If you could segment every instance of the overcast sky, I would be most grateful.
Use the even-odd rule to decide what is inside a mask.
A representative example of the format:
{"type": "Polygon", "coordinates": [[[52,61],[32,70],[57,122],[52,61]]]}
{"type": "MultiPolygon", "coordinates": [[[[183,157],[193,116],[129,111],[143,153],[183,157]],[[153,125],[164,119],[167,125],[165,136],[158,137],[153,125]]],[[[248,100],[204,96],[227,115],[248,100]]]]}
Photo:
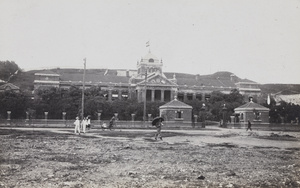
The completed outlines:
{"type": "Polygon", "coordinates": [[[300,84],[300,0],[294,0],[136,0],[0,0],[0,61],[8,60],[14,61],[24,70],[52,68],[83,68],[83,58],[87,57],[87,68],[132,69],[136,69],[136,62],[149,52],[145,42],[150,41],[151,52],[160,59],[164,62],[163,72],[178,72],[204,75],[214,73],[218,71],[229,71],[241,78],[247,78],[262,84],[269,83],[292,83],[300,84]]]}

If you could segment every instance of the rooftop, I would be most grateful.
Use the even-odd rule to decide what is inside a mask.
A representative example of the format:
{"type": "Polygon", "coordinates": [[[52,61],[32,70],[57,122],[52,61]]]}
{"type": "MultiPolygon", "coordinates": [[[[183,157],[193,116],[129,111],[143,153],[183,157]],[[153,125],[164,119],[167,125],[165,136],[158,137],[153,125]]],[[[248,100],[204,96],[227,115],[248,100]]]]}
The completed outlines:
{"type": "Polygon", "coordinates": [[[159,107],[160,109],[163,108],[179,108],[192,109],[192,106],[186,104],[180,101],[175,98],[175,99],[159,107]]]}
{"type": "Polygon", "coordinates": [[[245,110],[260,110],[269,111],[269,108],[267,108],[263,106],[256,103],[254,103],[251,99],[251,101],[241,106],[234,109],[235,111],[238,110],[238,111],[245,110]]]}

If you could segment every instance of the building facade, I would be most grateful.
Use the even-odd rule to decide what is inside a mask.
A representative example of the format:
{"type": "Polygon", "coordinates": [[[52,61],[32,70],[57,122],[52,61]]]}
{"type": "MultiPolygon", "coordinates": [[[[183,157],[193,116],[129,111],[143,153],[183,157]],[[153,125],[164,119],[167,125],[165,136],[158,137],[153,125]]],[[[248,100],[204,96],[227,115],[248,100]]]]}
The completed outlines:
{"type": "MultiPolygon", "coordinates": [[[[168,102],[172,100],[176,97],[179,101],[198,100],[204,101],[209,100],[211,92],[218,91],[229,94],[232,89],[238,89],[242,94],[251,96],[260,94],[259,84],[249,80],[239,78],[229,72],[220,72],[210,75],[197,75],[178,73],[163,73],[163,61],[159,59],[150,52],[137,61],[136,70],[108,70],[103,69],[95,70],[87,70],[85,77],[85,89],[94,86],[99,86],[109,101],[117,99],[121,100],[132,99],[136,99],[140,102],[145,101],[155,101],[168,102]]],[[[72,86],[83,87],[83,70],[73,69],[64,70],[58,69],[56,70],[48,70],[35,73],[34,88],[37,89],[47,87],[68,88],[72,86]]]]}

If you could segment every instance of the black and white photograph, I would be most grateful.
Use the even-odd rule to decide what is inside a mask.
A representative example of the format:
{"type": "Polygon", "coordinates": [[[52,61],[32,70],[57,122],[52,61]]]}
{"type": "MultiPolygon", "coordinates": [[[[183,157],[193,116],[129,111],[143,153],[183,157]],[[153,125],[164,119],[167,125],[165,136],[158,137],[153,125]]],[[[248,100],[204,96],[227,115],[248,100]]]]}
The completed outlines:
{"type": "Polygon", "coordinates": [[[0,188],[152,188],[251,188],[300,187],[300,0],[292,0],[22,0],[0,0],[0,188]]]}

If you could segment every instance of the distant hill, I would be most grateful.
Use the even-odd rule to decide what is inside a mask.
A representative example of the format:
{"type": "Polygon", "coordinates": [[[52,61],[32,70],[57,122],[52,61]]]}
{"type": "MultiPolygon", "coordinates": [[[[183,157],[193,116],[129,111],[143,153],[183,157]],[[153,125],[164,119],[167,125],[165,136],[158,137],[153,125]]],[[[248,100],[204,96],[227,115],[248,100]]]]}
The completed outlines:
{"type": "Polygon", "coordinates": [[[300,84],[264,84],[260,86],[262,93],[269,94],[274,94],[289,95],[300,94],[300,84]]]}

